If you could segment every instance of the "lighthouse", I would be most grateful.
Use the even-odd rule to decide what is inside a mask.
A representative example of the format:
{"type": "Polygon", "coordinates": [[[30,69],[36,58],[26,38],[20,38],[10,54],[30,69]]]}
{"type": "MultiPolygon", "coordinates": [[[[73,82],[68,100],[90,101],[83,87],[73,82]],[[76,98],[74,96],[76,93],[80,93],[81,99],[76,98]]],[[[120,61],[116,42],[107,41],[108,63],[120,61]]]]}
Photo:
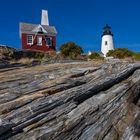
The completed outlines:
{"type": "Polygon", "coordinates": [[[113,35],[112,30],[111,32],[111,28],[107,23],[106,25],[103,29],[102,40],[101,47],[101,51],[103,54],[105,58],[106,56],[106,55],[109,51],[110,50],[114,50],[113,35]]]}

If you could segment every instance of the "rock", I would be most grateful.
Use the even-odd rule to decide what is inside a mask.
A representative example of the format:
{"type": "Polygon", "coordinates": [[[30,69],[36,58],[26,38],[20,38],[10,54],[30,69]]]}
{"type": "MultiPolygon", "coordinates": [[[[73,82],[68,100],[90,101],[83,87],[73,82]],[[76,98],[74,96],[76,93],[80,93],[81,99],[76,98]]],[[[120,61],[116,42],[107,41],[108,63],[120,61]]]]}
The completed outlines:
{"type": "Polygon", "coordinates": [[[6,67],[9,63],[8,61],[1,59],[0,60],[0,68],[2,68],[6,67]]]}
{"type": "Polygon", "coordinates": [[[0,45],[0,59],[6,60],[10,60],[11,59],[13,54],[16,50],[16,49],[3,45],[0,45]]]}
{"type": "Polygon", "coordinates": [[[96,65],[92,61],[88,62],[49,64],[45,65],[45,64],[29,67],[20,67],[17,69],[13,69],[7,70],[6,68],[1,70],[0,75],[0,128],[0,140],[29,140],[34,139],[38,140],[42,139],[57,140],[63,139],[72,140],[125,140],[133,139],[135,140],[139,139],[140,127],[140,110],[139,106],[140,96],[140,63],[130,63],[126,61],[119,60],[109,62],[109,61],[96,65]]]}
{"type": "Polygon", "coordinates": [[[135,135],[139,137],[140,139],[140,112],[137,116],[136,120],[135,118],[134,129],[135,135]]]}

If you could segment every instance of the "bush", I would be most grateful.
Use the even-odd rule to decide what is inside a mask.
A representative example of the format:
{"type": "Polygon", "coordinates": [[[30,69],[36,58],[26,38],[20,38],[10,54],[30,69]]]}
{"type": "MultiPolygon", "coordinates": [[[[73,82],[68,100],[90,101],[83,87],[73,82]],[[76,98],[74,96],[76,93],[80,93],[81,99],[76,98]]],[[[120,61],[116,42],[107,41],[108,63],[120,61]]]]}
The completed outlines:
{"type": "Polygon", "coordinates": [[[92,52],[90,56],[89,54],[89,59],[103,59],[102,55],[101,57],[100,54],[96,52],[92,52]]]}
{"type": "Polygon", "coordinates": [[[115,50],[111,50],[107,53],[107,57],[112,56],[115,58],[123,59],[124,58],[132,57],[134,54],[134,53],[126,48],[116,48],[115,50]]]}
{"type": "Polygon", "coordinates": [[[32,57],[36,59],[43,59],[45,55],[45,54],[40,52],[36,52],[32,54],[34,55],[32,57]]]}
{"type": "Polygon", "coordinates": [[[133,55],[133,59],[138,60],[140,60],[140,53],[136,53],[133,55]]]}
{"type": "Polygon", "coordinates": [[[82,48],[73,42],[67,42],[69,43],[62,44],[60,47],[61,54],[65,57],[68,57],[73,59],[74,58],[75,58],[82,53],[83,53],[83,52],[82,48]]]}
{"type": "Polygon", "coordinates": [[[13,58],[13,59],[20,60],[18,59],[25,58],[29,58],[40,59],[44,58],[45,54],[46,53],[34,51],[16,51],[15,53],[14,51],[13,58]]]}

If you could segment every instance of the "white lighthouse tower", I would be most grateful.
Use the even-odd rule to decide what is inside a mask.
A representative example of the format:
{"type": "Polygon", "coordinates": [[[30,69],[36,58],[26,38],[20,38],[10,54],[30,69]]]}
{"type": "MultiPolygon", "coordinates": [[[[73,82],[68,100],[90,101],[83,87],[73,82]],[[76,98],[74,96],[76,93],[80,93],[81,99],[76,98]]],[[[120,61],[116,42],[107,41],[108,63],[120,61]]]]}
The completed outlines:
{"type": "Polygon", "coordinates": [[[102,40],[101,47],[101,51],[103,54],[105,58],[106,56],[106,55],[109,51],[110,50],[114,50],[113,35],[112,30],[111,32],[111,28],[110,25],[109,27],[107,23],[106,25],[103,29],[102,40]]]}

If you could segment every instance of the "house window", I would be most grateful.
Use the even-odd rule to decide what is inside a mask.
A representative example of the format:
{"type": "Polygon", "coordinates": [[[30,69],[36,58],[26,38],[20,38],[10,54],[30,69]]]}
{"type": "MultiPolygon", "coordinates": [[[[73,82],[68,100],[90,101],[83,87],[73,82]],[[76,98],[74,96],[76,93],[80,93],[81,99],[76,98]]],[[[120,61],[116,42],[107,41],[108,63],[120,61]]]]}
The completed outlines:
{"type": "Polygon", "coordinates": [[[46,37],[46,46],[52,46],[52,38],[48,37],[46,37]]]}
{"type": "Polygon", "coordinates": [[[37,45],[42,46],[42,36],[38,36],[37,39],[37,45]]]}
{"type": "Polygon", "coordinates": [[[107,40],[106,42],[105,40],[105,46],[109,45],[108,44],[107,40]]]}
{"type": "Polygon", "coordinates": [[[33,35],[27,35],[27,44],[29,45],[33,44],[33,35]]]}

